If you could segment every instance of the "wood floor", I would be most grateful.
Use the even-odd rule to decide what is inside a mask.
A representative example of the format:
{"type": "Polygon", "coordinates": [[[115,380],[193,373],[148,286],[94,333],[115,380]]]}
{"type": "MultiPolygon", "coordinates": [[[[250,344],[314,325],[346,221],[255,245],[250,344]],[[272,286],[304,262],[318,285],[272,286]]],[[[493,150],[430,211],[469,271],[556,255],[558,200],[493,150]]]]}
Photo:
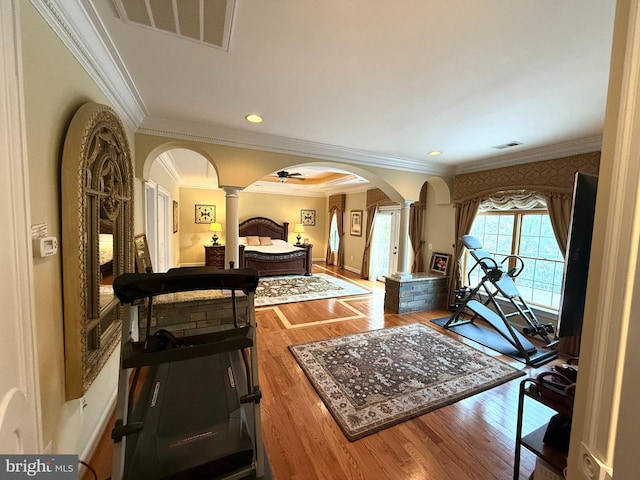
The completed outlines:
{"type": "MultiPolygon", "coordinates": [[[[287,346],[347,334],[416,322],[421,322],[523,369],[528,376],[536,376],[536,370],[467,341],[432,324],[431,319],[447,316],[450,312],[445,310],[399,315],[384,311],[384,284],[360,280],[355,274],[320,264],[313,266],[313,271],[336,275],[372,290],[372,294],[256,308],[260,370],[259,375],[263,398],[261,405],[264,442],[274,478],[280,480],[340,480],[351,479],[374,480],[506,480],[512,478],[519,383],[523,377],[403,423],[353,442],[346,439],[289,351],[287,346]]],[[[106,434],[91,464],[100,480],[110,478],[111,447],[106,434]]],[[[550,412],[536,402],[528,402],[524,426],[525,432],[545,424],[550,412]]],[[[527,479],[535,466],[535,457],[523,448],[521,464],[521,479],[527,479]]]]}

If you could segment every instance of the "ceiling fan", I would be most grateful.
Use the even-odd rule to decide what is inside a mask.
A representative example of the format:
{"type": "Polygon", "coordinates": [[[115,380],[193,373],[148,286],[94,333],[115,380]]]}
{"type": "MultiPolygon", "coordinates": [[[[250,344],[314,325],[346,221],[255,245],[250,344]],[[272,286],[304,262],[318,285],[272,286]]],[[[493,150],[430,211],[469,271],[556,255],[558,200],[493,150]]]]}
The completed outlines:
{"type": "Polygon", "coordinates": [[[286,180],[292,178],[298,180],[304,180],[304,178],[298,178],[303,174],[299,173],[290,173],[286,171],[283,170],[276,173],[278,180],[282,183],[286,182],[286,180]]]}

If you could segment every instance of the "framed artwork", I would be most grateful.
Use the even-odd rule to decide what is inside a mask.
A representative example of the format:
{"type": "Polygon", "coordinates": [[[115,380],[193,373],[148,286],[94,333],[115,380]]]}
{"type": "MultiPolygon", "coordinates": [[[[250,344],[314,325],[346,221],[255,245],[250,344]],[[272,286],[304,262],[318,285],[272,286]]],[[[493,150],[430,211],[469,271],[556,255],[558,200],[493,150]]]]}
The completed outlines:
{"type": "Polygon", "coordinates": [[[177,233],[178,231],[178,223],[179,213],[178,202],[174,200],[173,203],[173,233],[177,233]]]}
{"type": "Polygon", "coordinates": [[[444,276],[447,275],[451,255],[447,254],[433,252],[430,264],[430,271],[433,273],[444,276]]]}
{"type": "Polygon", "coordinates": [[[305,226],[315,226],[316,224],[316,210],[309,210],[301,209],[300,212],[300,223],[305,226]]]}
{"type": "Polygon", "coordinates": [[[216,205],[196,204],[195,207],[195,224],[206,224],[215,223],[216,217],[216,205]]]}
{"type": "Polygon", "coordinates": [[[152,267],[147,240],[145,234],[139,234],[134,237],[134,243],[135,263],[137,272],[142,273],[153,273],[152,267]]]}
{"type": "Polygon", "coordinates": [[[359,210],[353,211],[352,209],[350,219],[350,235],[355,236],[362,236],[362,221],[363,211],[359,210]]]}

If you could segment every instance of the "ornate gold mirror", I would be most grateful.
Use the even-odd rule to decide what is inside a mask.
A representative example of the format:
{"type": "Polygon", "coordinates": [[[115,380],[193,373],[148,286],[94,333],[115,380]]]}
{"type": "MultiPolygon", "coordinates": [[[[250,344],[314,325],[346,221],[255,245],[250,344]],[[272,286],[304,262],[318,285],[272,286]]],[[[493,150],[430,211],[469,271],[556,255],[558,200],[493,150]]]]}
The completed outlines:
{"type": "Polygon", "coordinates": [[[86,103],[76,112],[69,127],[64,145],[61,178],[63,281],[66,379],[66,399],[79,398],[86,392],[120,339],[120,326],[122,311],[112,289],[113,279],[122,273],[132,271],[133,187],[133,173],[129,146],[122,122],[110,107],[94,103],[86,103]]]}

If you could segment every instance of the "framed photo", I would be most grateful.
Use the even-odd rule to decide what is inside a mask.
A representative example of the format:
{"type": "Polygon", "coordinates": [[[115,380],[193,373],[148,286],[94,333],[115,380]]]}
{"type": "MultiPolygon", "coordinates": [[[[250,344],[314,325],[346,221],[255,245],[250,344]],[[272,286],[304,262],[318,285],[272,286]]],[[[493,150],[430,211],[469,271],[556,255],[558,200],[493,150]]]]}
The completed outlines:
{"type": "Polygon", "coordinates": [[[301,209],[300,212],[300,223],[305,226],[315,226],[316,224],[316,210],[309,210],[301,209]]]}
{"type": "Polygon", "coordinates": [[[350,235],[355,236],[362,236],[362,221],[363,211],[359,210],[353,211],[352,209],[350,219],[350,235]]]}
{"type": "Polygon", "coordinates": [[[196,204],[195,207],[195,224],[206,224],[215,223],[216,219],[216,205],[196,204]]]}
{"type": "Polygon", "coordinates": [[[444,276],[447,275],[451,255],[447,254],[433,252],[430,264],[430,271],[433,273],[444,276]]]}
{"type": "Polygon", "coordinates": [[[173,233],[177,233],[178,231],[179,210],[178,206],[178,202],[174,200],[173,203],[173,233]]]}
{"type": "Polygon", "coordinates": [[[153,273],[152,267],[147,240],[145,234],[139,234],[134,237],[134,243],[135,263],[136,269],[138,273],[153,273]]]}

